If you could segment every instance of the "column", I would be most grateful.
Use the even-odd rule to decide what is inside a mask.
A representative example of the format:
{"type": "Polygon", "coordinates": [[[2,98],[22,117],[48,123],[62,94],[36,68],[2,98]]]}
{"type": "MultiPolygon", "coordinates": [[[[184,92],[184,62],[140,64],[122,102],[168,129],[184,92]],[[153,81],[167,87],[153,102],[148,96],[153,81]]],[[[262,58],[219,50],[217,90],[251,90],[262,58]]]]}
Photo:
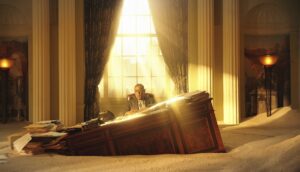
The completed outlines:
{"type": "Polygon", "coordinates": [[[224,116],[224,124],[239,124],[239,115],[240,111],[239,109],[240,105],[239,92],[239,82],[240,76],[239,78],[240,56],[239,25],[239,0],[223,0],[223,94],[224,116]]]}
{"type": "Polygon", "coordinates": [[[197,81],[198,79],[198,38],[197,33],[198,35],[198,30],[197,26],[198,24],[197,17],[198,13],[197,6],[197,1],[199,0],[189,0],[188,3],[188,81],[189,91],[192,91],[199,90],[197,81]]]}
{"type": "Polygon", "coordinates": [[[198,86],[200,90],[202,90],[207,91],[213,98],[213,77],[214,57],[214,36],[213,38],[214,32],[214,1],[212,0],[198,0],[198,55],[198,86]]]}
{"type": "Polygon", "coordinates": [[[66,126],[70,126],[76,124],[76,73],[76,68],[75,31],[75,0],[59,0],[58,9],[59,7],[59,39],[58,37],[59,47],[58,53],[59,59],[58,58],[59,67],[59,118],[66,126]]]}
{"type": "Polygon", "coordinates": [[[298,43],[299,39],[299,32],[291,32],[290,35],[290,57],[291,63],[290,61],[291,66],[290,77],[291,75],[290,85],[291,93],[290,91],[291,101],[291,107],[294,109],[299,109],[300,106],[299,105],[299,88],[299,65],[299,46],[300,44],[298,43]]]}
{"type": "Polygon", "coordinates": [[[33,42],[32,67],[33,72],[32,77],[33,84],[32,87],[33,92],[32,95],[32,99],[33,103],[32,108],[32,121],[35,122],[43,120],[50,120],[50,67],[49,44],[49,0],[32,0],[32,14],[33,18],[32,33],[33,42]]]}

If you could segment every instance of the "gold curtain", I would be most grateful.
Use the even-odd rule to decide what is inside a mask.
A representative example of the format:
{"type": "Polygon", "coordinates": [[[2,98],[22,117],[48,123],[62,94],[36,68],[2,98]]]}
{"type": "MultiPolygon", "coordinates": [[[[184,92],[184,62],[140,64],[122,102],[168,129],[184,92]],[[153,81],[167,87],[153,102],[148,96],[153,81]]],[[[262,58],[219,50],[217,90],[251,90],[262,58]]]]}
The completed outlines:
{"type": "Polygon", "coordinates": [[[104,68],[108,60],[110,51],[113,45],[114,39],[116,35],[118,28],[119,21],[123,0],[84,0],[85,20],[85,66],[86,70],[85,77],[85,109],[84,120],[88,120],[97,116],[99,112],[99,106],[97,102],[98,86],[103,75],[104,68]]]}
{"type": "Polygon", "coordinates": [[[158,36],[159,45],[161,49],[162,53],[170,75],[175,84],[175,90],[177,94],[183,93],[188,91],[187,79],[188,69],[188,64],[187,45],[188,47],[187,40],[188,13],[187,9],[188,1],[186,0],[148,0],[152,14],[155,28],[158,36]]]}

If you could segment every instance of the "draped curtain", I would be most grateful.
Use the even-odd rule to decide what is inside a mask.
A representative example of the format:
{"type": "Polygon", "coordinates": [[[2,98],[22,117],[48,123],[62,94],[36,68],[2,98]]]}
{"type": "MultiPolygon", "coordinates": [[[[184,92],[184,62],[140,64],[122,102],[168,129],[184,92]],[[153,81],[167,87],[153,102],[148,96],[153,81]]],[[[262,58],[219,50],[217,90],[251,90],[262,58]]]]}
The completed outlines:
{"type": "Polygon", "coordinates": [[[84,0],[85,20],[85,82],[85,99],[84,120],[88,120],[97,116],[99,112],[99,107],[97,98],[98,92],[98,85],[103,75],[104,68],[108,60],[110,51],[112,47],[118,28],[119,21],[123,0],[84,0]]]}
{"type": "Polygon", "coordinates": [[[162,53],[170,75],[175,84],[175,90],[177,94],[183,93],[188,91],[187,80],[188,69],[187,40],[188,13],[187,9],[188,1],[186,0],[148,0],[152,14],[153,19],[156,32],[158,36],[159,45],[161,49],[162,53]]]}

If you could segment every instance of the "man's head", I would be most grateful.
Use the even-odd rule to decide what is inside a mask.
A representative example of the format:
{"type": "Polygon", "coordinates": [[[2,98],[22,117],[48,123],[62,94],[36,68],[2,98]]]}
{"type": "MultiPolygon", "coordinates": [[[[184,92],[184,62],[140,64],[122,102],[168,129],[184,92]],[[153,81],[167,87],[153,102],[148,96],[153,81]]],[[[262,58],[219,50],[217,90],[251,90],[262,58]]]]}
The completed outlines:
{"type": "Polygon", "coordinates": [[[144,86],[141,84],[136,84],[134,88],[135,97],[139,100],[140,100],[144,99],[145,91],[144,86]]]}

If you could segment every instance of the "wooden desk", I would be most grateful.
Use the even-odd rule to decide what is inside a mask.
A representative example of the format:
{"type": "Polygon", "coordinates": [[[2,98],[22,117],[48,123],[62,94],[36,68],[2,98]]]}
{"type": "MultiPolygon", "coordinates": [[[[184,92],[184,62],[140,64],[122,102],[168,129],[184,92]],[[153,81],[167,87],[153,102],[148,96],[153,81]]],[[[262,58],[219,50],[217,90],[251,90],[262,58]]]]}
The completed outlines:
{"type": "Polygon", "coordinates": [[[71,155],[123,155],[142,154],[146,155],[153,154],[173,154],[178,153],[182,154],[204,152],[225,152],[224,148],[211,103],[211,99],[206,92],[193,92],[177,97],[176,100],[170,100],[157,104],[153,106],[143,113],[125,117],[122,119],[117,119],[111,122],[85,132],[78,133],[70,136],[66,139],[67,147],[71,155]]]}

